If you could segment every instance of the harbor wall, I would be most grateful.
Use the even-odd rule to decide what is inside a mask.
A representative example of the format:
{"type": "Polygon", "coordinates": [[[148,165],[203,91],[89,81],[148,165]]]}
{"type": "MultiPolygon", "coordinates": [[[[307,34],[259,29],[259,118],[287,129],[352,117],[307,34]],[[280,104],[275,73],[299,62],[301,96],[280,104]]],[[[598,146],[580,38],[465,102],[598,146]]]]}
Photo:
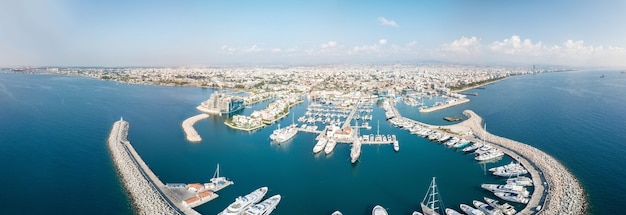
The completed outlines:
{"type": "Polygon", "coordinates": [[[191,117],[187,119],[182,122],[182,126],[186,136],[186,139],[191,142],[199,142],[202,140],[200,136],[197,132],[194,127],[193,127],[195,123],[203,119],[205,119],[209,117],[211,115],[207,114],[203,113],[204,114],[199,114],[191,117]]]}
{"type": "Polygon", "coordinates": [[[138,214],[185,214],[172,205],[163,194],[159,191],[157,186],[146,176],[146,172],[141,169],[139,161],[133,155],[134,150],[127,139],[129,124],[128,122],[121,120],[114,123],[107,142],[108,147],[115,166],[124,186],[132,199],[133,206],[138,214]]]}
{"type": "Polygon", "coordinates": [[[567,168],[554,158],[546,153],[530,145],[505,138],[486,132],[482,127],[482,118],[471,110],[467,110],[462,113],[469,118],[464,123],[458,124],[470,129],[474,134],[482,139],[503,149],[503,151],[514,159],[523,164],[530,172],[532,177],[535,182],[535,190],[527,207],[520,211],[520,214],[586,214],[588,207],[586,196],[581,184],[567,168]],[[537,205],[542,207],[538,210],[537,205]]]}
{"type": "Polygon", "coordinates": [[[454,106],[466,103],[470,101],[469,99],[463,98],[464,99],[459,99],[458,101],[451,103],[437,106],[428,108],[420,109],[419,112],[426,113],[432,112],[454,106]]]}

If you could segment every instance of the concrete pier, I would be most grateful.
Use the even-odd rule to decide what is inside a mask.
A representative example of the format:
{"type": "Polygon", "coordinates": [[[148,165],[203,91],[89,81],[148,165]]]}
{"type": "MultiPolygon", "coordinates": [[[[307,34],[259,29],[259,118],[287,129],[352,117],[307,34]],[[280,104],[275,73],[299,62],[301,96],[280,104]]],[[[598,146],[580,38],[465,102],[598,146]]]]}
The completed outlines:
{"type": "Polygon", "coordinates": [[[134,149],[127,139],[129,123],[121,119],[114,123],[109,137],[107,143],[110,152],[115,166],[126,189],[132,199],[135,210],[140,214],[200,214],[188,207],[183,207],[181,199],[177,199],[173,193],[168,189],[148,167],[134,149]]]}
{"type": "Polygon", "coordinates": [[[432,112],[454,106],[466,103],[470,101],[469,99],[463,98],[464,99],[459,99],[458,101],[450,103],[437,106],[433,107],[420,109],[419,112],[426,113],[432,112]]]}
{"type": "Polygon", "coordinates": [[[191,117],[187,119],[182,122],[182,126],[186,136],[186,139],[191,142],[199,142],[202,140],[200,136],[194,128],[193,125],[200,120],[208,118],[211,115],[207,114],[203,113],[203,114],[196,115],[191,117]]]}

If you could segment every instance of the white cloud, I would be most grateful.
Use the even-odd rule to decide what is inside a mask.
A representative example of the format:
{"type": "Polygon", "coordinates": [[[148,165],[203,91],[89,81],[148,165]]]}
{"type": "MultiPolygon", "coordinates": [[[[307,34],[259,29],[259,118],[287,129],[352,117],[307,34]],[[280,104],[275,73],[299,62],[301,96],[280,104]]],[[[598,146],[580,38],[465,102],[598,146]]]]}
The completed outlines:
{"type": "Polygon", "coordinates": [[[448,53],[464,55],[476,54],[480,54],[482,52],[481,47],[480,40],[476,37],[472,37],[468,38],[464,36],[457,40],[456,40],[449,44],[443,44],[440,48],[441,51],[448,53]]]}
{"type": "Polygon", "coordinates": [[[389,20],[384,17],[380,16],[382,17],[378,17],[378,19],[379,23],[385,26],[398,27],[400,26],[393,20],[389,20]]]}
{"type": "Polygon", "coordinates": [[[275,52],[279,52],[283,51],[279,48],[275,48],[271,49],[271,51],[277,53],[275,52]]]}
{"type": "Polygon", "coordinates": [[[408,43],[407,42],[406,47],[414,47],[416,45],[416,41],[412,41],[408,43]]]}
{"type": "Polygon", "coordinates": [[[379,42],[380,45],[385,45],[387,42],[387,40],[385,39],[380,39],[379,42]]]}
{"type": "Polygon", "coordinates": [[[489,49],[494,52],[498,53],[502,53],[511,55],[518,54],[534,56],[539,56],[545,53],[545,48],[541,42],[535,43],[534,45],[530,39],[521,40],[520,36],[514,35],[510,38],[505,39],[502,41],[496,41],[489,45],[489,49]]]}
{"type": "Polygon", "coordinates": [[[332,48],[336,47],[337,43],[336,41],[329,41],[326,43],[324,43],[319,46],[322,48],[332,48]]]}
{"type": "Polygon", "coordinates": [[[263,49],[258,47],[257,45],[254,45],[251,47],[243,50],[244,53],[257,53],[263,51],[263,49]]]}

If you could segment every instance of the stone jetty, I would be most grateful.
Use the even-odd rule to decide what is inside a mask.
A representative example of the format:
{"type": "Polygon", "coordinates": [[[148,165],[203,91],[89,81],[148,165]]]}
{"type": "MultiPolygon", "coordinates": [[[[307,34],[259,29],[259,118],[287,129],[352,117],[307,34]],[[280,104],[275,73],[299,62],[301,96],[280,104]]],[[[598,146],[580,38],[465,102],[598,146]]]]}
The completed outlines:
{"type": "Polygon", "coordinates": [[[199,114],[191,117],[187,119],[182,122],[182,127],[185,133],[186,137],[187,140],[191,142],[199,142],[202,140],[200,136],[194,128],[194,124],[199,121],[207,118],[211,115],[207,114],[202,113],[204,114],[199,114]]]}
{"type": "Polygon", "coordinates": [[[471,110],[465,110],[463,113],[468,119],[460,123],[446,126],[439,126],[431,125],[410,119],[401,116],[393,103],[391,103],[391,109],[397,117],[403,118],[431,129],[436,129],[453,135],[464,136],[465,139],[476,142],[484,140],[485,142],[493,145],[518,162],[526,167],[534,181],[534,191],[528,204],[517,214],[586,214],[589,206],[587,198],[581,184],[567,168],[554,158],[546,153],[530,145],[491,134],[482,127],[483,121],[481,117],[471,110]]]}
{"type": "Polygon", "coordinates": [[[482,126],[482,118],[470,110],[466,110],[462,113],[469,118],[461,123],[449,126],[442,126],[442,128],[447,129],[454,133],[466,133],[470,131],[481,139],[487,142],[497,146],[514,159],[523,164],[529,171],[534,181],[535,189],[530,201],[527,205],[519,214],[586,214],[588,205],[585,193],[580,183],[561,163],[551,156],[544,152],[530,145],[494,135],[485,131],[482,126]]]}
{"type": "Polygon", "coordinates": [[[161,214],[165,215],[176,214],[200,214],[190,208],[182,206],[180,200],[169,198],[167,192],[171,192],[162,188],[165,186],[147,166],[131,145],[127,139],[129,123],[121,119],[114,123],[107,142],[108,147],[115,166],[123,184],[132,199],[133,206],[138,214],[161,214]]]}

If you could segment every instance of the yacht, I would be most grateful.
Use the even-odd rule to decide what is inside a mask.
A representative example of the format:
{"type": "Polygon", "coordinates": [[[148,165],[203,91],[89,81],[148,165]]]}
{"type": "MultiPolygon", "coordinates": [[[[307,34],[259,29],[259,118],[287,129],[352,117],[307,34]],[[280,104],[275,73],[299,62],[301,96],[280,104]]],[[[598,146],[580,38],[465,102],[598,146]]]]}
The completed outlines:
{"type": "Polygon", "coordinates": [[[276,207],[280,201],[282,196],[278,195],[274,195],[260,203],[248,208],[243,214],[244,215],[269,215],[276,207]]]}
{"type": "Polygon", "coordinates": [[[492,168],[489,169],[489,171],[493,172],[494,175],[505,177],[517,176],[525,174],[529,173],[528,172],[520,163],[515,163],[511,162],[511,163],[506,165],[492,168]]]}
{"type": "Polygon", "coordinates": [[[330,154],[334,149],[336,145],[336,141],[332,139],[329,139],[326,144],[325,149],[324,147],[324,151],[326,154],[330,154]]]}
{"type": "Polygon", "coordinates": [[[504,215],[512,215],[516,213],[517,212],[513,206],[506,203],[501,204],[496,200],[485,197],[484,198],[485,202],[489,205],[500,210],[504,215]]]}
{"type": "Polygon", "coordinates": [[[520,176],[516,177],[507,179],[506,183],[509,184],[511,184],[519,186],[533,186],[533,181],[531,178],[523,176],[520,176]]]}
{"type": "Polygon", "coordinates": [[[242,196],[236,198],[235,202],[231,203],[228,207],[218,214],[219,215],[235,215],[240,214],[253,204],[257,203],[258,202],[264,197],[267,192],[268,188],[266,187],[262,187],[258,189],[243,197],[240,197],[242,196]]]}
{"type": "Polygon", "coordinates": [[[509,184],[502,185],[494,184],[482,184],[481,187],[491,192],[502,192],[515,193],[520,195],[524,197],[528,197],[529,193],[525,187],[509,184]]]}
{"type": "Polygon", "coordinates": [[[412,214],[413,215],[424,215],[422,213],[417,211],[413,211],[412,214]]]}
{"type": "Polygon", "coordinates": [[[278,143],[282,143],[287,141],[291,139],[296,135],[298,130],[297,129],[294,123],[293,125],[281,129],[279,123],[278,128],[278,129],[273,132],[270,136],[270,139],[274,142],[278,143]]]}
{"type": "Polygon", "coordinates": [[[504,200],[525,204],[527,204],[530,198],[524,197],[516,193],[502,192],[495,192],[494,195],[504,200]]]}
{"type": "Polygon", "coordinates": [[[443,203],[441,200],[441,197],[439,193],[439,189],[437,187],[435,177],[433,177],[426,194],[422,202],[420,202],[420,206],[422,211],[425,215],[440,215],[441,212],[439,210],[444,208],[443,203]]]}
{"type": "Polygon", "coordinates": [[[457,142],[457,143],[452,146],[455,148],[462,148],[470,144],[471,142],[465,139],[461,139],[461,140],[457,142]]]}
{"type": "Polygon", "coordinates": [[[372,211],[372,215],[388,215],[387,211],[381,206],[380,205],[376,205],[373,209],[372,211]]]}
{"type": "Polygon", "coordinates": [[[487,152],[479,155],[475,157],[475,160],[481,161],[485,161],[494,159],[502,157],[504,154],[504,153],[498,150],[494,150],[487,152]]]}
{"type": "Polygon", "coordinates": [[[445,211],[446,215],[463,215],[462,213],[458,212],[455,210],[448,208],[446,208],[445,211]]]}
{"type": "Polygon", "coordinates": [[[398,152],[399,150],[399,144],[398,140],[393,140],[393,145],[394,151],[398,152]]]}
{"type": "Polygon", "coordinates": [[[478,209],[483,212],[487,215],[503,215],[503,213],[498,209],[491,206],[480,201],[474,200],[473,203],[474,206],[478,209]]]}
{"type": "Polygon", "coordinates": [[[344,215],[339,211],[335,211],[330,215],[344,215]]]}
{"type": "Polygon", "coordinates": [[[462,211],[469,215],[486,215],[481,211],[465,204],[460,204],[460,207],[462,211]]]}
{"type": "Polygon", "coordinates": [[[313,149],[313,153],[317,153],[323,150],[324,149],[326,145],[328,140],[326,139],[327,138],[321,137],[316,144],[313,149]]]}
{"type": "Polygon", "coordinates": [[[466,153],[472,152],[476,150],[482,146],[484,144],[480,143],[475,143],[473,144],[468,147],[463,148],[462,151],[464,152],[468,152],[466,153]]]}

